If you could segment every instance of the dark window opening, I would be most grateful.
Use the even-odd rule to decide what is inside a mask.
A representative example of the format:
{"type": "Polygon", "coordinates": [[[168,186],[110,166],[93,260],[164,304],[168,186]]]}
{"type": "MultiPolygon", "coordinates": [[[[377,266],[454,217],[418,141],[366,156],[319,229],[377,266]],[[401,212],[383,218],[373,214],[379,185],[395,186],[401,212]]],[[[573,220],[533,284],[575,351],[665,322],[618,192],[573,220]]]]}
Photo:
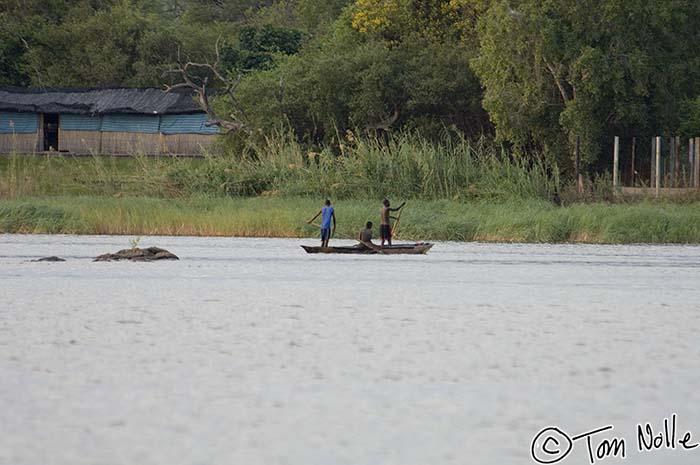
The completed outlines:
{"type": "Polygon", "coordinates": [[[43,119],[44,147],[44,151],[58,151],[59,147],[59,114],[44,114],[43,119]]]}

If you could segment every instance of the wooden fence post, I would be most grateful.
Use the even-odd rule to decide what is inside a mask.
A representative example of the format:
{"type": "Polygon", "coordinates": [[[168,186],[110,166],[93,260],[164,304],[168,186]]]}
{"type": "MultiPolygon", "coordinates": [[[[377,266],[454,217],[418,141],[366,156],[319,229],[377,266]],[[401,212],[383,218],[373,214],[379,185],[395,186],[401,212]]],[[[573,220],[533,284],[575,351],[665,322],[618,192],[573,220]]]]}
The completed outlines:
{"type": "Polygon", "coordinates": [[[673,169],[674,171],[674,178],[675,180],[674,187],[678,188],[680,184],[680,167],[681,145],[681,140],[680,136],[676,136],[675,140],[675,144],[674,159],[675,161],[673,169]]]}
{"type": "Polygon", "coordinates": [[[693,182],[693,176],[694,170],[693,166],[694,158],[694,138],[689,138],[688,143],[688,165],[687,180],[689,187],[694,187],[693,182]]]}
{"type": "Polygon", "coordinates": [[[632,141],[631,158],[631,181],[632,187],[636,187],[636,180],[635,165],[636,143],[636,137],[633,137],[632,141]]]}
{"type": "Polygon", "coordinates": [[[694,187],[699,190],[700,186],[700,137],[696,137],[694,145],[694,161],[693,165],[694,171],[693,169],[694,177],[694,187]]]}
{"type": "Polygon", "coordinates": [[[656,137],[651,137],[651,147],[650,170],[650,183],[649,185],[652,189],[655,185],[655,157],[656,153],[655,149],[656,145],[656,137]]]}
{"type": "Polygon", "coordinates": [[[579,197],[582,193],[583,189],[582,177],[580,169],[580,164],[581,160],[580,153],[580,136],[576,136],[575,157],[575,168],[576,188],[576,192],[579,197]]]}
{"type": "Polygon", "coordinates": [[[613,187],[616,193],[618,191],[619,187],[619,136],[614,136],[614,149],[613,172],[613,187]]]}
{"type": "Polygon", "coordinates": [[[655,170],[656,174],[655,179],[655,185],[656,197],[658,198],[660,197],[661,177],[661,137],[657,135],[656,139],[655,170]]]}
{"type": "Polygon", "coordinates": [[[674,170],[675,165],[676,153],[675,149],[676,145],[675,146],[676,139],[674,135],[670,139],[670,145],[669,172],[670,178],[669,187],[675,187],[675,168],[674,170]]]}

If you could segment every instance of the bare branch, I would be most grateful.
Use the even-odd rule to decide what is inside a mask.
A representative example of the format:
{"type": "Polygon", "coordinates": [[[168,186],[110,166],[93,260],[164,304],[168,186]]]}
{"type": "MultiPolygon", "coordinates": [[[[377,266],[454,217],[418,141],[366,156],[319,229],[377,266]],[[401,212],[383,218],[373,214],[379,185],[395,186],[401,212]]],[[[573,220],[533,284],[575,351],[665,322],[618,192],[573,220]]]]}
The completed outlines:
{"type": "Polygon", "coordinates": [[[215,69],[219,67],[218,66],[220,59],[220,49],[219,45],[221,40],[221,36],[220,34],[217,38],[215,45],[216,60],[213,66],[215,69]]]}
{"type": "Polygon", "coordinates": [[[208,90],[209,82],[212,77],[223,85],[226,94],[242,117],[247,120],[246,113],[235,96],[235,92],[242,79],[241,73],[233,80],[225,75],[219,68],[220,56],[220,36],[215,43],[216,60],[214,64],[193,62],[189,61],[183,64],[179,46],[177,53],[177,66],[169,69],[162,75],[177,75],[181,82],[173,85],[164,85],[164,92],[170,92],[179,89],[190,89],[196,94],[201,108],[206,112],[211,124],[217,126],[228,133],[243,129],[246,125],[240,121],[236,121],[236,117],[232,115],[233,121],[222,118],[215,112],[210,103],[208,90]],[[201,78],[201,71],[205,72],[205,76],[201,78]]]}
{"type": "MultiPolygon", "coordinates": [[[[45,89],[41,75],[40,71],[36,65],[32,65],[32,67],[36,75],[37,83],[38,81],[38,86],[43,89],[45,89]]],[[[26,39],[22,38],[21,36],[20,39],[24,46],[26,50],[30,51],[30,46],[26,39]]]]}
{"type": "Polygon", "coordinates": [[[556,68],[551,64],[549,62],[546,58],[542,57],[542,59],[548,69],[552,75],[555,83],[563,99],[564,103],[566,103],[571,99],[559,76],[559,69],[561,65],[557,68],[556,68]]]}
{"type": "Polygon", "coordinates": [[[167,93],[171,92],[171,91],[183,88],[191,88],[189,84],[185,83],[178,83],[180,84],[171,85],[173,86],[164,85],[164,91],[167,93]]]}
{"type": "Polygon", "coordinates": [[[383,120],[376,124],[366,126],[366,130],[378,130],[389,131],[390,127],[397,122],[400,117],[400,111],[399,107],[395,107],[395,108],[391,115],[383,120]]]}

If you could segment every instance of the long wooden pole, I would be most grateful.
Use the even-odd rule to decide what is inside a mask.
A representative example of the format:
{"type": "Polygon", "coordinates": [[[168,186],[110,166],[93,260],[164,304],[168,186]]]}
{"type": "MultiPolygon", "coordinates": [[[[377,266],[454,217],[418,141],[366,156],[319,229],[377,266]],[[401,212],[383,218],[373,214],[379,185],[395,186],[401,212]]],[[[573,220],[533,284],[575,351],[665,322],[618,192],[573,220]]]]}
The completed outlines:
{"type": "Polygon", "coordinates": [[[613,172],[613,187],[616,192],[619,188],[619,136],[615,136],[614,141],[614,149],[613,172]]]}
{"type": "Polygon", "coordinates": [[[700,189],[700,137],[696,137],[694,145],[695,150],[694,159],[694,185],[696,189],[700,189]]]}
{"type": "Polygon", "coordinates": [[[656,137],[652,137],[651,142],[651,147],[650,170],[650,188],[653,188],[655,185],[655,160],[656,150],[655,152],[656,144],[656,137]]]}
{"type": "Polygon", "coordinates": [[[674,158],[675,161],[673,169],[674,171],[674,177],[675,181],[674,183],[674,187],[679,187],[680,182],[679,177],[680,179],[680,168],[681,146],[681,140],[680,136],[676,136],[676,141],[675,145],[674,158]]]}
{"type": "Polygon", "coordinates": [[[695,180],[695,165],[697,160],[695,155],[696,149],[697,138],[690,138],[689,157],[689,177],[690,187],[696,187],[695,180]]]}
{"type": "Polygon", "coordinates": [[[655,179],[655,185],[656,197],[658,198],[660,197],[661,177],[661,137],[657,136],[656,139],[655,170],[656,174],[655,179]]]}
{"type": "Polygon", "coordinates": [[[400,220],[403,210],[403,208],[401,208],[396,218],[393,228],[391,228],[391,236],[393,239],[396,235],[396,232],[398,228],[400,220]]]}
{"type": "Polygon", "coordinates": [[[693,166],[694,150],[694,139],[690,138],[688,141],[688,172],[686,173],[687,177],[687,181],[690,187],[694,187],[693,182],[693,176],[694,170],[693,166]]]}
{"type": "Polygon", "coordinates": [[[576,136],[575,157],[575,169],[576,185],[576,189],[577,195],[581,195],[583,188],[582,177],[580,167],[581,162],[580,151],[580,136],[576,136]]]}
{"type": "Polygon", "coordinates": [[[636,177],[635,166],[636,144],[636,137],[633,137],[632,141],[631,158],[631,181],[632,187],[636,187],[636,177]]]}
{"type": "Polygon", "coordinates": [[[675,175],[676,145],[676,139],[674,135],[670,140],[670,156],[669,165],[670,183],[670,187],[675,187],[676,177],[675,179],[675,175]]]}

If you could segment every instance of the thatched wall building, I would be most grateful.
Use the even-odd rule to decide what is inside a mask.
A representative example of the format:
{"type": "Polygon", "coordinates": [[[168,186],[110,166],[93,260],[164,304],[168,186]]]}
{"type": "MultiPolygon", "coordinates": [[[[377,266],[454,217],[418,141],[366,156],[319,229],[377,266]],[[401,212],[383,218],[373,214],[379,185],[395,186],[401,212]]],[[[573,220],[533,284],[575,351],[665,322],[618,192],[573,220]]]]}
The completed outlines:
{"type": "Polygon", "coordinates": [[[158,89],[44,89],[0,88],[0,153],[31,153],[53,151],[81,154],[177,154],[194,155],[210,148],[219,130],[208,123],[207,116],[188,92],[166,93],[158,89]]]}

